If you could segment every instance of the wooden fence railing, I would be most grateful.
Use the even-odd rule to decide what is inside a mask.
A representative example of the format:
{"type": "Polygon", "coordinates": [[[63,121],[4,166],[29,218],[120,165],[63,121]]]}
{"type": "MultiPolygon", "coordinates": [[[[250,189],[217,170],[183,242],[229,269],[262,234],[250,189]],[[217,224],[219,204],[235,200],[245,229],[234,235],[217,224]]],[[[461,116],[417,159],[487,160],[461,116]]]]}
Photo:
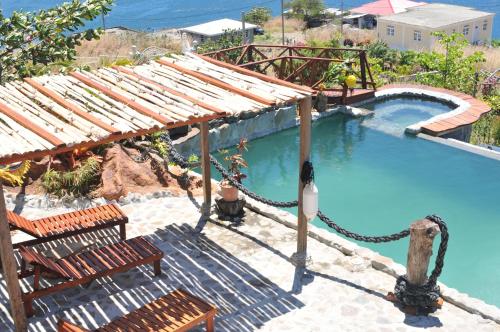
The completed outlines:
{"type": "Polygon", "coordinates": [[[361,49],[345,48],[337,48],[279,45],[266,45],[250,44],[207,53],[203,55],[222,61],[268,75],[272,75],[280,79],[310,87],[315,89],[319,89],[325,78],[325,73],[328,69],[331,63],[341,63],[345,62],[358,68],[358,88],[375,90],[375,84],[367,58],[366,51],[361,49]]]}

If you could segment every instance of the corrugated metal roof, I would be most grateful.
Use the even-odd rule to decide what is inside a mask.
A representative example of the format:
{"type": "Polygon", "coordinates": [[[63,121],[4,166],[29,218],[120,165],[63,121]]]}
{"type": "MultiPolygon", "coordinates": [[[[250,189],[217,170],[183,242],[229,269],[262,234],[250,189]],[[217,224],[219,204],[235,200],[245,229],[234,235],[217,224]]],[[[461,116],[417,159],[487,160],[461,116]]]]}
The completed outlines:
{"type": "Polygon", "coordinates": [[[270,82],[216,65],[194,55],[165,57],[142,66],[103,68],[93,71],[78,71],[65,75],[42,76],[8,83],[0,87],[0,164],[29,159],[46,155],[71,151],[78,148],[94,146],[104,143],[222,117],[243,111],[258,111],[267,107],[292,103],[311,94],[303,89],[295,89],[287,83],[270,82]]]}
{"type": "MultiPolygon", "coordinates": [[[[201,24],[180,29],[181,31],[207,36],[215,36],[224,34],[226,31],[231,30],[242,31],[242,23],[243,22],[231,19],[226,18],[208,22],[201,24]]],[[[245,27],[246,30],[256,29],[259,26],[246,22],[245,27]]]]}

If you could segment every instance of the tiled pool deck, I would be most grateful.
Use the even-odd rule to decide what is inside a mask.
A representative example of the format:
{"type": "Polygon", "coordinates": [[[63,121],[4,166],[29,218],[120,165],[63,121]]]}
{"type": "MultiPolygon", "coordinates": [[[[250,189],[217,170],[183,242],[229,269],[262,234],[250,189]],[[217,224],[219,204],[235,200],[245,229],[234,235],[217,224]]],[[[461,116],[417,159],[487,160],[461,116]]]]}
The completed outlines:
{"type": "Polygon", "coordinates": [[[464,126],[470,125],[479,120],[482,115],[487,113],[492,110],[486,103],[471,96],[463,93],[441,88],[437,88],[428,86],[411,84],[390,84],[379,88],[378,91],[382,91],[392,89],[412,89],[419,90],[425,93],[425,91],[448,95],[452,97],[459,98],[469,105],[456,114],[452,112],[451,116],[444,116],[422,126],[421,130],[424,133],[435,136],[440,136],[464,126]]]}
{"type": "MultiPolygon", "coordinates": [[[[214,219],[204,223],[199,213],[200,199],[195,197],[162,197],[150,195],[148,199],[141,197],[126,201],[122,208],[131,217],[127,229],[129,237],[144,235],[166,253],[162,263],[163,276],[153,278],[150,266],[143,267],[92,283],[88,288],[74,288],[35,301],[36,316],[30,319],[30,331],[54,331],[56,321],[60,316],[89,328],[95,328],[178,287],[182,287],[215,304],[219,309],[215,324],[218,331],[399,331],[500,331],[500,325],[479,315],[469,313],[450,303],[445,303],[443,309],[427,317],[415,317],[404,314],[383,296],[394,287],[395,277],[376,269],[365,259],[362,248],[355,249],[350,255],[346,255],[336,247],[309,237],[309,252],[312,262],[301,279],[290,259],[296,248],[296,231],[260,214],[247,210],[243,223],[236,225],[214,219]]],[[[117,232],[111,231],[59,242],[56,250],[47,245],[37,248],[49,254],[60,255],[66,250],[75,250],[117,239],[117,232]]],[[[0,288],[0,331],[12,331],[12,324],[9,318],[5,284],[1,279],[0,288]]],[[[35,204],[25,205],[22,214],[28,217],[42,216],[68,211],[64,207],[46,209],[35,204]]]]}

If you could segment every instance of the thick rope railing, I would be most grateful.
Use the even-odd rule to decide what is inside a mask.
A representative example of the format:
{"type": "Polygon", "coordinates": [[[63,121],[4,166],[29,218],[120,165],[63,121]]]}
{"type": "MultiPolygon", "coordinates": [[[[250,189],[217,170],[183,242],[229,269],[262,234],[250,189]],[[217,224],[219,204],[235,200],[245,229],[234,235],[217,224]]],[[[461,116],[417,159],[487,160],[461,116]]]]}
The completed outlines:
{"type": "MultiPolygon", "coordinates": [[[[424,285],[413,285],[407,281],[407,277],[405,275],[398,277],[395,288],[395,294],[398,300],[405,305],[410,306],[414,306],[426,309],[432,308],[440,296],[440,289],[437,283],[437,279],[441,275],[444,264],[444,260],[447,249],[449,236],[446,223],[439,217],[435,215],[430,215],[425,218],[438,225],[441,233],[441,240],[435,262],[435,266],[430,276],[424,285]]],[[[410,236],[410,229],[406,229],[394,234],[381,236],[367,236],[358,234],[344,229],[328,217],[322,211],[318,211],[317,217],[330,228],[343,235],[354,240],[371,243],[385,243],[399,240],[410,236]]],[[[289,208],[298,206],[297,200],[287,202],[271,200],[261,196],[251,191],[230,175],[219,161],[210,154],[210,161],[217,171],[228,181],[246,195],[258,201],[271,206],[283,208],[289,208]]],[[[167,144],[169,156],[176,164],[183,168],[194,167],[199,166],[199,163],[190,163],[181,155],[176,151],[168,134],[163,134],[160,138],[167,144]]]]}

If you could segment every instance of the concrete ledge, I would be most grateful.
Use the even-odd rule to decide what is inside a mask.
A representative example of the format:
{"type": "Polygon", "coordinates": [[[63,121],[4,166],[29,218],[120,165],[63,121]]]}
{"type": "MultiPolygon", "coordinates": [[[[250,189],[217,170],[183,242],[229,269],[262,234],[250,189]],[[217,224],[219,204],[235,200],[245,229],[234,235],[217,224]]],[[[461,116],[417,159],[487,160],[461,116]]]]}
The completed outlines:
{"type": "MultiPolygon", "coordinates": [[[[388,257],[383,256],[376,252],[345,239],[331,232],[311,224],[309,224],[308,232],[308,236],[324,244],[334,248],[349,256],[358,256],[363,259],[368,261],[374,269],[387,273],[395,278],[406,273],[406,268],[388,257]]],[[[443,299],[449,303],[454,305],[470,313],[479,315],[486,319],[490,319],[500,324],[500,308],[488,304],[481,300],[469,296],[439,282],[438,283],[441,289],[443,299]]],[[[289,212],[273,207],[264,204],[247,197],[247,208],[280,223],[289,228],[297,229],[297,217],[289,212]]]]}

